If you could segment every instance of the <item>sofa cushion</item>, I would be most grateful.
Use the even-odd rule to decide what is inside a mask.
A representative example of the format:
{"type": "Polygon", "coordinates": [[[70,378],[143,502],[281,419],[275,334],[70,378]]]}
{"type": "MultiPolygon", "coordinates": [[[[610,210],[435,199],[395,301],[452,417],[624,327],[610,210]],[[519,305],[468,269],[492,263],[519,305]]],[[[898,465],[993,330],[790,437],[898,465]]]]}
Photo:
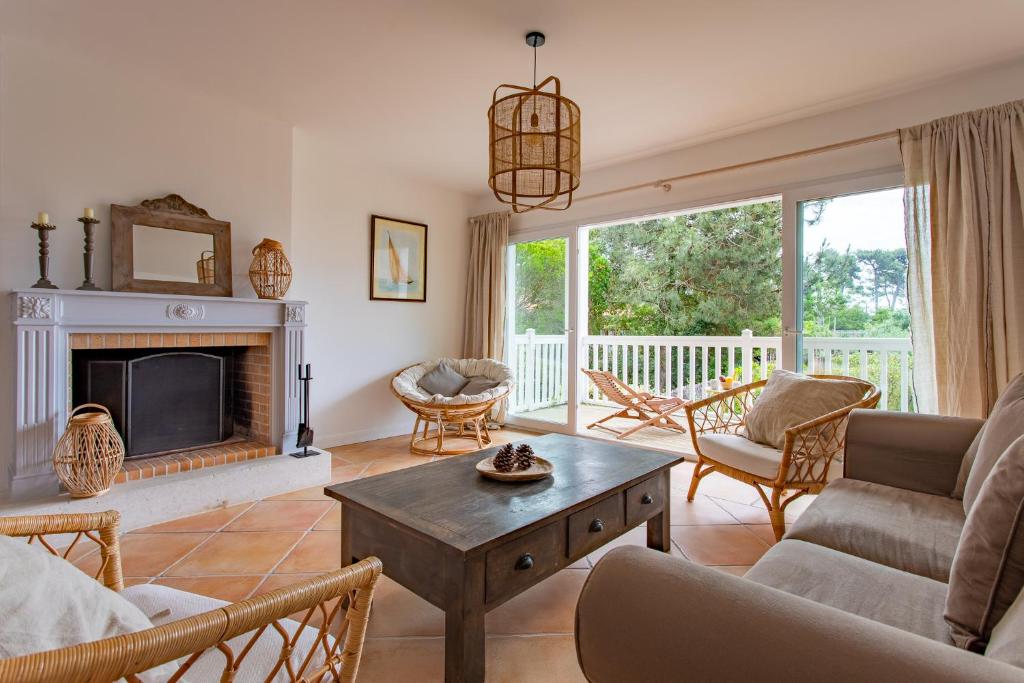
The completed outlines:
{"type": "MultiPolygon", "coordinates": [[[[223,607],[230,603],[205,596],[154,584],[142,584],[126,588],[123,594],[158,626],[223,607]]],[[[274,627],[267,627],[241,665],[234,681],[256,680],[263,681],[279,660],[283,641],[281,634],[274,627]]],[[[217,649],[209,649],[193,663],[182,680],[187,683],[197,683],[220,680],[226,657],[217,649]]],[[[298,671],[309,652],[316,647],[317,628],[305,627],[302,631],[289,657],[293,670],[298,671]]],[[[227,642],[236,656],[245,648],[253,633],[245,633],[227,642]]],[[[301,627],[300,623],[291,619],[280,619],[279,623],[291,638],[301,627]]],[[[324,662],[323,648],[319,647],[306,671],[314,670],[324,662]]],[[[283,666],[270,681],[277,683],[289,683],[292,679],[283,666]]]]}
{"type": "Polygon", "coordinates": [[[1019,437],[1024,435],[1024,372],[1011,380],[996,402],[983,428],[972,464],[964,485],[963,502],[965,513],[969,514],[986,478],[1007,447],[1019,437]]]}
{"type": "Polygon", "coordinates": [[[785,430],[851,405],[863,398],[864,384],[843,380],[817,379],[779,369],[772,372],[762,392],[745,418],[747,435],[751,440],[783,449],[785,442],[785,430]]]}
{"type": "Polygon", "coordinates": [[[965,453],[959,469],[957,480],[951,496],[958,499],[963,499],[967,481],[979,448],[981,440],[984,434],[984,425],[982,425],[965,453]]]}
{"type": "Polygon", "coordinates": [[[940,581],[947,582],[965,519],[960,501],[948,497],[928,494],[852,479],[841,478],[830,483],[788,530],[784,538],[804,541],[824,546],[897,569],[940,581]]]}
{"type": "Polygon", "coordinates": [[[857,557],[803,541],[783,540],[770,549],[746,574],[744,578],[823,604],[935,640],[947,643],[951,642],[942,615],[947,586],[938,581],[901,571],[857,557]]]}
{"type": "Polygon", "coordinates": [[[996,626],[1024,586],[1024,435],[1013,442],[1000,457],[986,479],[967,517],[958,548],[952,564],[945,615],[954,641],[961,647],[981,651],[996,626]]]}
{"type": "Polygon", "coordinates": [[[985,651],[985,656],[1000,661],[1019,667],[1024,668],[1024,591],[1022,591],[993,630],[985,651]]]}
{"type": "Polygon", "coordinates": [[[25,539],[0,535],[0,607],[3,622],[0,628],[0,659],[60,648],[151,628],[151,624],[146,615],[120,594],[109,589],[62,558],[53,555],[36,544],[29,545],[25,539]]]}
{"type": "Polygon", "coordinates": [[[418,386],[429,394],[450,397],[460,394],[461,390],[467,383],[468,379],[453,368],[447,361],[443,360],[432,370],[419,379],[418,386]]]}

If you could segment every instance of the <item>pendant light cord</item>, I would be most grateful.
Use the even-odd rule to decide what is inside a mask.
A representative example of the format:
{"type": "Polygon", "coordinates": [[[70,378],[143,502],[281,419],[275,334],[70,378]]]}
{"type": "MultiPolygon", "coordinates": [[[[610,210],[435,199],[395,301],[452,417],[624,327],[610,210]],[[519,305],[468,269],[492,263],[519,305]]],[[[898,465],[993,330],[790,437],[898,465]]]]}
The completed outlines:
{"type": "Polygon", "coordinates": [[[537,67],[537,47],[535,43],[533,46],[533,88],[536,89],[537,85],[536,77],[537,67]]]}

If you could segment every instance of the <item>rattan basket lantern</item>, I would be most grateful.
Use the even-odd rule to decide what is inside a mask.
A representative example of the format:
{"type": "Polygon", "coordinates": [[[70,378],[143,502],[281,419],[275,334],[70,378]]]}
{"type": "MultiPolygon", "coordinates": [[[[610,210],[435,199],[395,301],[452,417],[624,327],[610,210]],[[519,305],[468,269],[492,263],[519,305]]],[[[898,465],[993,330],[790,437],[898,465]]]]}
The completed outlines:
{"type": "Polygon", "coordinates": [[[288,288],[292,286],[292,265],[285,253],[285,247],[277,240],[265,239],[253,248],[253,261],[249,268],[249,280],[252,284],[257,296],[261,299],[282,299],[288,292],[288,288]]]}
{"type": "Polygon", "coordinates": [[[86,498],[101,495],[107,492],[122,467],[125,452],[122,440],[115,428],[109,410],[100,404],[83,404],[73,409],[69,417],[65,431],[56,445],[53,456],[53,466],[58,477],[73,498],[86,498]],[[78,412],[88,408],[94,412],[78,412]]]}
{"type": "MultiPolygon", "coordinates": [[[[489,186],[498,200],[511,205],[514,212],[519,213],[535,209],[562,210],[571,207],[573,192],[580,186],[580,108],[576,103],[562,95],[559,78],[551,76],[532,88],[506,84],[495,89],[489,111],[489,186]]],[[[543,35],[533,32],[527,36],[527,44],[535,48],[544,43],[543,35]]]]}
{"type": "Polygon", "coordinates": [[[292,267],[285,254],[281,243],[265,237],[252,251],[254,257],[249,269],[250,280],[259,298],[264,299],[280,299],[284,297],[289,289],[292,277],[292,267]]]}

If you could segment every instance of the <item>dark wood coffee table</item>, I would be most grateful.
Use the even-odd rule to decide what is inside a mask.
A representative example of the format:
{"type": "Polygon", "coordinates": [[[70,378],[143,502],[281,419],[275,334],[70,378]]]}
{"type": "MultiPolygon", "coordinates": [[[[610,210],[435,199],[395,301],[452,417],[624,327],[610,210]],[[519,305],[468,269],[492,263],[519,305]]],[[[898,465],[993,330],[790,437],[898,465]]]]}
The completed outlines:
{"type": "Polygon", "coordinates": [[[554,476],[531,483],[503,483],[481,477],[475,469],[476,462],[494,453],[495,448],[325,488],[326,494],[342,502],[342,562],[346,564],[371,555],[382,559],[385,575],[445,611],[445,680],[450,683],[484,681],[485,613],[643,522],[647,522],[647,547],[669,552],[670,469],[684,458],[615,443],[560,435],[549,435],[526,440],[540,455],[555,464],[554,476]]]}

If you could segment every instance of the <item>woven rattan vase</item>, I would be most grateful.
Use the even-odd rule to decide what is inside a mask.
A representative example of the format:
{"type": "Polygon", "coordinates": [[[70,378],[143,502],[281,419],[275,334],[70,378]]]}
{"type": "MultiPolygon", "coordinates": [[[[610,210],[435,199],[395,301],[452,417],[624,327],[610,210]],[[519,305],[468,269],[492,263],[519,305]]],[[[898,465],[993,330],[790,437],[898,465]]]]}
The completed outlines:
{"type": "Polygon", "coordinates": [[[281,243],[265,237],[253,250],[254,257],[249,269],[249,277],[253,287],[259,298],[264,299],[282,299],[289,289],[292,277],[292,267],[285,254],[281,243]]]}
{"type": "Polygon", "coordinates": [[[55,473],[73,498],[87,498],[101,495],[107,492],[121,468],[124,460],[124,446],[120,436],[114,427],[111,415],[108,409],[98,404],[83,404],[73,409],[64,432],[54,449],[53,462],[55,473]],[[78,412],[89,407],[101,412],[78,412]]]}

